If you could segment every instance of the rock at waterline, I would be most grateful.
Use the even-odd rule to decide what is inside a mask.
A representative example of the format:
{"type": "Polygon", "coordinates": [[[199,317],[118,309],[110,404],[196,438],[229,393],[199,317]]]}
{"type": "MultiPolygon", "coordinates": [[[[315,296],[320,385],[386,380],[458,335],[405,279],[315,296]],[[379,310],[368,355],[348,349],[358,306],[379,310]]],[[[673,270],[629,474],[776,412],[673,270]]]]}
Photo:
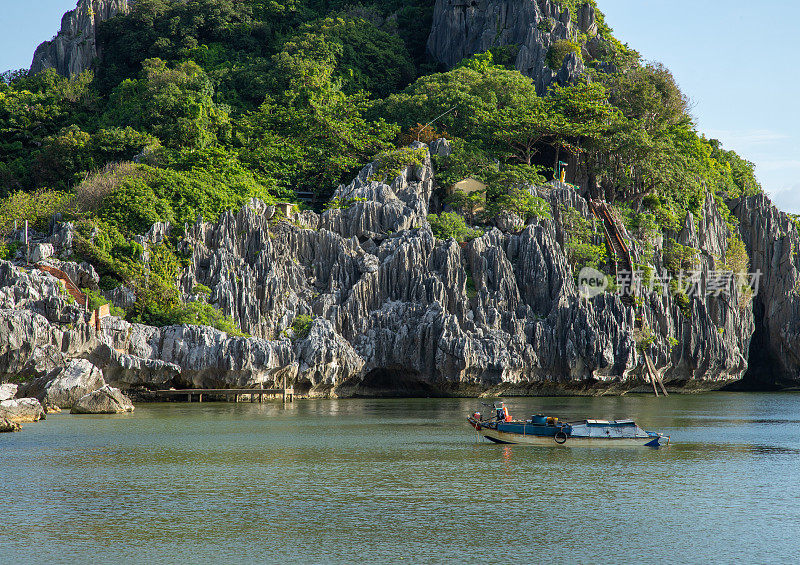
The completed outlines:
{"type": "Polygon", "coordinates": [[[70,408],[82,397],[99,389],[106,384],[101,371],[86,359],[74,359],[56,373],[55,378],[46,385],[42,402],[44,405],[62,408],[70,408]]]}
{"type": "Polygon", "coordinates": [[[23,398],[21,399],[13,399],[0,402],[0,419],[5,419],[15,423],[26,423],[35,422],[46,418],[45,412],[41,404],[37,399],[29,398],[23,398]]]}
{"type": "Polygon", "coordinates": [[[5,418],[0,418],[0,433],[8,433],[13,432],[20,431],[21,425],[16,422],[12,422],[5,418]]]}
{"type": "Polygon", "coordinates": [[[128,412],[132,412],[134,407],[131,401],[120,389],[114,388],[109,385],[106,385],[101,388],[80,398],[71,410],[71,414],[116,414],[128,412]]]}
{"type": "Polygon", "coordinates": [[[10,383],[0,384],[0,402],[7,400],[13,399],[16,395],[18,389],[18,385],[10,383]]]}
{"type": "Polygon", "coordinates": [[[58,413],[61,412],[61,408],[55,405],[51,404],[44,404],[43,407],[45,411],[46,414],[58,413]]]}

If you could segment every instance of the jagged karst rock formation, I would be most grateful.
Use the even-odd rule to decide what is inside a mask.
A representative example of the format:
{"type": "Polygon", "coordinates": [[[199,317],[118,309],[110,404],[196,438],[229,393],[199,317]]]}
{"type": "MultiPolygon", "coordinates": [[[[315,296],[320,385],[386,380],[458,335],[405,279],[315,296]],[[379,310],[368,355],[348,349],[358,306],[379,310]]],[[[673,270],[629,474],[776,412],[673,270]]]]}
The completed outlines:
{"type": "Polygon", "coordinates": [[[776,208],[764,193],[734,201],[731,209],[738,220],[751,262],[751,270],[762,274],[758,291],[754,299],[754,307],[756,324],[751,349],[751,366],[746,378],[752,386],[797,385],[800,380],[800,240],[796,226],[787,215],[776,208]]]}
{"type": "MultiPolygon", "coordinates": [[[[429,161],[421,167],[410,167],[389,184],[372,179],[375,165],[368,165],[352,184],[337,191],[337,196],[365,198],[346,209],[297,216],[295,223],[273,222],[271,208],[255,201],[237,214],[227,213],[217,223],[201,223],[189,228],[185,244],[193,259],[181,282],[187,295],[198,282],[212,290],[210,299],[247,332],[278,345],[298,314],[310,314],[322,319],[336,344],[307,348],[302,341],[294,352],[278,347],[299,364],[282,372],[309,386],[336,385],[338,393],[364,393],[363,382],[387,389],[393,382],[408,391],[409,382],[446,390],[475,386],[478,390],[502,383],[565,383],[595,379],[624,379],[637,373],[641,364],[634,327],[635,311],[611,293],[588,300],[580,298],[564,253],[560,223],[551,219],[535,222],[516,235],[494,230],[462,247],[452,241],[436,241],[425,222],[434,175],[429,161]],[[305,369],[312,353],[338,362],[314,362],[323,372],[305,369]],[[475,283],[474,297],[467,288],[468,277],[475,283]]],[[[739,304],[738,288],[731,287],[731,297],[699,296],[690,306],[694,319],[690,324],[670,296],[649,293],[641,314],[656,336],[651,353],[667,380],[717,386],[740,378],[747,366],[746,356],[752,327],[752,310],[739,304]]],[[[727,244],[724,223],[713,206],[705,207],[702,236],[691,217],[680,236],[685,243],[703,250],[703,269],[710,271],[727,244]]],[[[573,190],[545,190],[541,192],[554,206],[570,206],[590,218],[587,202],[573,190]]],[[[136,356],[152,357],[152,351],[137,349],[136,356]]],[[[182,365],[167,349],[166,360],[182,365]]]]}
{"type": "Polygon", "coordinates": [[[18,389],[18,385],[11,383],[8,383],[0,385],[0,402],[2,401],[9,400],[15,398],[18,389]]]}
{"type": "Polygon", "coordinates": [[[42,392],[47,381],[46,377],[54,371],[66,366],[68,361],[96,348],[100,343],[85,320],[85,314],[69,297],[61,283],[53,277],[37,270],[28,271],[15,267],[10,262],[0,262],[0,345],[0,374],[28,377],[45,380],[38,383],[38,390],[42,392]]]}
{"type": "Polygon", "coordinates": [[[34,74],[50,68],[55,69],[60,75],[71,77],[89,69],[95,59],[99,55],[96,42],[96,27],[98,23],[111,18],[119,13],[128,11],[129,0],[79,0],[75,9],[64,14],[62,18],[60,30],[54,38],[41,44],[35,51],[30,71],[34,74]]]}
{"type": "Polygon", "coordinates": [[[552,69],[547,65],[547,52],[556,41],[574,39],[578,33],[585,33],[592,37],[588,45],[598,49],[604,39],[598,36],[594,8],[588,3],[582,5],[576,14],[570,14],[569,8],[551,0],[436,0],[432,28],[427,45],[429,53],[438,61],[451,68],[465,58],[498,47],[512,46],[519,49],[515,61],[516,69],[533,79],[539,93],[544,93],[553,82],[564,84],[573,80],[584,71],[583,59],[575,53],[569,54],[564,60],[560,68],[552,69]]]}
{"type": "MultiPolygon", "coordinates": [[[[748,353],[754,329],[753,305],[734,279],[718,294],[697,293],[681,306],[672,294],[658,288],[638,290],[639,307],[626,303],[616,292],[585,298],[579,294],[565,248],[564,209],[594,221],[588,202],[574,189],[548,186],[531,189],[549,202],[554,215],[505,232],[495,228],[465,245],[435,239],[427,223],[436,172],[428,157],[419,166],[409,166],[393,179],[377,179],[375,163],[364,168],[352,184],[338,188],[337,197],[358,199],[348,208],[296,214],[287,221],[275,216],[275,209],[255,199],[238,212],[226,212],[216,221],[188,225],[180,247],[191,258],[179,281],[187,299],[197,299],[196,285],[210,288],[209,301],[231,316],[250,337],[235,337],[207,327],[183,326],[155,328],[107,317],[97,332],[51,276],[0,262],[0,374],[38,376],[23,392],[42,390],[71,359],[84,358],[103,371],[104,382],[120,388],[251,387],[286,381],[310,395],[428,394],[515,391],[520,393],[622,391],[640,385],[645,349],[669,386],[696,389],[718,388],[741,379],[748,367],[748,353]],[[293,321],[302,314],[314,317],[307,336],[293,336],[293,321]]],[[[675,239],[700,251],[695,266],[705,279],[722,267],[730,234],[713,198],[708,197],[699,216],[688,215],[675,239]]],[[[754,268],[762,262],[787,265],[778,235],[791,229],[778,214],[770,221],[762,212],[767,198],[739,205],[755,219],[743,223],[747,243],[764,236],[771,242],[753,255],[754,268]]],[[[657,272],[664,272],[660,237],[649,252],[657,272]]],[[[635,262],[646,262],[647,250],[627,235],[635,262]]],[[[777,292],[797,279],[778,274],[767,286],[777,292]]],[[[146,246],[169,228],[162,226],[141,240],[146,246]]],[[[61,264],[94,280],[87,267],[61,264]]],[[[445,143],[431,144],[438,152],[445,143]]]]}

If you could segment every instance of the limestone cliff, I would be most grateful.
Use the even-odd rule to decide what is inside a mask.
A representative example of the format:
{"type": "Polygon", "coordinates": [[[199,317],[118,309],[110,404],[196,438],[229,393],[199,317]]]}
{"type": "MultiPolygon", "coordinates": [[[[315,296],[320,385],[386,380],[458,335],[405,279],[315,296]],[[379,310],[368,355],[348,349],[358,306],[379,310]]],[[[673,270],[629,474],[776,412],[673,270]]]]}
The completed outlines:
{"type": "Polygon", "coordinates": [[[117,14],[128,10],[128,0],[79,0],[75,9],[64,14],[62,18],[60,30],[54,38],[39,45],[35,52],[30,71],[36,73],[52,68],[61,75],[70,77],[89,69],[98,54],[96,42],[96,24],[111,18],[117,14]]]}
{"type": "MultiPolygon", "coordinates": [[[[428,157],[422,165],[410,166],[394,179],[377,180],[375,165],[368,165],[350,185],[338,188],[337,196],[358,199],[349,208],[298,214],[286,221],[273,208],[257,201],[213,221],[188,226],[181,247],[192,258],[179,283],[190,300],[199,284],[211,289],[210,300],[254,337],[231,337],[214,329],[186,326],[153,328],[110,318],[97,333],[50,276],[0,263],[0,329],[5,347],[0,353],[1,375],[48,375],[71,358],[86,357],[102,369],[107,383],[125,388],[140,386],[241,387],[290,379],[302,392],[343,395],[455,392],[472,393],[493,389],[526,392],[565,390],[625,390],[639,385],[646,350],[669,386],[714,389],[743,377],[753,326],[753,307],[733,281],[721,296],[699,294],[681,309],[668,292],[642,289],[637,307],[612,292],[586,299],[580,296],[564,248],[565,228],[560,216],[567,207],[591,220],[588,203],[572,188],[540,187],[532,190],[549,201],[554,215],[506,232],[495,228],[465,245],[435,239],[426,220],[436,175],[428,157]],[[307,337],[293,335],[292,324],[299,315],[311,315],[315,319],[307,337]]],[[[707,277],[726,253],[727,228],[710,197],[699,218],[689,215],[677,239],[699,250],[698,267],[707,277]]],[[[147,236],[156,240],[165,229],[162,225],[147,236]]],[[[64,240],[62,229],[55,232],[53,241],[64,240]]],[[[644,253],[630,240],[636,257],[644,253]]]]}
{"type": "Polygon", "coordinates": [[[574,40],[580,32],[593,38],[594,44],[603,39],[598,34],[594,8],[588,3],[581,6],[576,14],[571,14],[569,8],[551,0],[437,0],[434,9],[433,24],[427,45],[429,53],[438,61],[451,68],[464,58],[498,47],[511,46],[518,49],[515,61],[516,69],[533,79],[539,93],[543,93],[553,82],[563,84],[572,80],[584,71],[583,58],[574,53],[565,58],[560,68],[552,69],[547,65],[547,55],[551,45],[560,40],[574,40]]]}
{"type": "Polygon", "coordinates": [[[751,366],[746,379],[753,386],[797,385],[800,381],[800,240],[796,226],[789,217],[774,206],[765,194],[740,199],[733,203],[732,209],[741,225],[741,230],[751,261],[751,269],[762,274],[759,291],[754,300],[755,319],[756,323],[751,350],[751,366]]]}

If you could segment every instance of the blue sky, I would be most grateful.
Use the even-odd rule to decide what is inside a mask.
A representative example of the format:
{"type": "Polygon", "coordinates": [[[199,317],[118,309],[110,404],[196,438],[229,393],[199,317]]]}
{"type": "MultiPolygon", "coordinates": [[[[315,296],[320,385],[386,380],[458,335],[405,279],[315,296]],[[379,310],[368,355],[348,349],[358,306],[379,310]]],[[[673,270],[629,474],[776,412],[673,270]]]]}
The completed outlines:
{"type": "MultiPolygon", "coordinates": [[[[722,141],[726,148],[734,149],[757,165],[756,172],[765,189],[782,209],[800,214],[800,111],[798,99],[800,76],[795,67],[800,51],[800,33],[796,27],[800,17],[800,1],[782,0],[597,0],[618,38],[639,51],[645,59],[661,61],[673,71],[681,87],[693,102],[693,114],[701,131],[722,141]]],[[[28,67],[37,44],[52,37],[59,28],[61,15],[75,6],[77,0],[36,0],[24,3],[0,0],[4,4],[0,13],[0,70],[28,67]]]]}
{"type": "Polygon", "coordinates": [[[757,165],[756,174],[779,208],[800,214],[800,111],[798,99],[800,76],[795,67],[800,53],[800,3],[795,0],[701,0],[598,0],[598,4],[618,38],[640,52],[645,59],[661,61],[672,70],[681,87],[694,103],[692,113],[701,132],[721,140],[726,148],[733,149],[757,165]]]}

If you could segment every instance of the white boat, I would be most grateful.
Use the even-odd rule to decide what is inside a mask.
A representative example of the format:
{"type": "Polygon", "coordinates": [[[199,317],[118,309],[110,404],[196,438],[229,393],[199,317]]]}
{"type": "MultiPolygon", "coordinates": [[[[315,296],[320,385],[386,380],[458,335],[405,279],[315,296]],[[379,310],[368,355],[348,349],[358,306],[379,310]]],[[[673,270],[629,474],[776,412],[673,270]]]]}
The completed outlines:
{"type": "Polygon", "coordinates": [[[494,443],[551,446],[596,447],[624,447],[635,446],[658,447],[669,444],[670,437],[657,432],[647,431],[638,426],[633,420],[596,420],[590,419],[573,422],[562,422],[558,418],[536,415],[525,421],[513,420],[504,403],[495,403],[493,416],[486,420],[478,411],[468,417],[468,421],[477,432],[494,443]]]}

